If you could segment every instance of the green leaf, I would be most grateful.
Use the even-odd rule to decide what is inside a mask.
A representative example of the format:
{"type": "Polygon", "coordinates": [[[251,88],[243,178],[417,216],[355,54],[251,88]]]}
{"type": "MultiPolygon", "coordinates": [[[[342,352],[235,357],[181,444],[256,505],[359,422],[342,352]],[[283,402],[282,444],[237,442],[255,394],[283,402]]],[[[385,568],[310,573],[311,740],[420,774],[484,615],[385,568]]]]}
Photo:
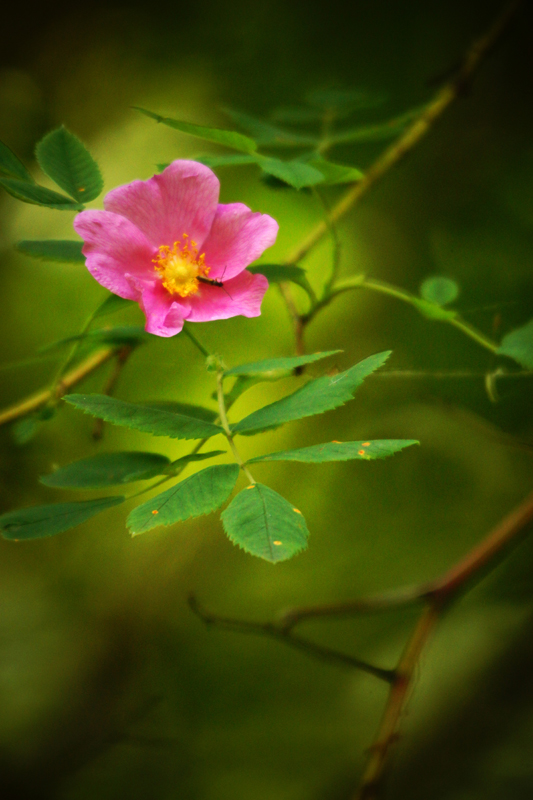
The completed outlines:
{"type": "Polygon", "coordinates": [[[37,506],[10,512],[0,516],[0,531],[5,539],[20,541],[47,537],[60,533],[76,526],[107,509],[124,502],[125,498],[121,496],[114,496],[84,501],[37,506]]]}
{"type": "Polygon", "coordinates": [[[420,443],[416,440],[373,440],[375,441],[331,442],[292,450],[280,451],[250,459],[247,463],[253,463],[271,461],[294,461],[312,463],[320,463],[332,461],[361,460],[373,460],[388,457],[411,445],[420,443]]]}
{"type": "Polygon", "coordinates": [[[424,280],[420,288],[421,297],[425,300],[439,306],[444,306],[454,301],[459,296],[459,285],[453,280],[443,276],[431,276],[424,280]]]}
{"type": "Polygon", "coordinates": [[[83,241],[59,240],[25,240],[17,243],[15,246],[18,251],[32,258],[53,262],[72,263],[78,263],[85,264],[85,257],[82,253],[83,241]]]}
{"type": "Polygon", "coordinates": [[[24,165],[6,144],[0,141],[0,175],[32,183],[34,183],[33,178],[24,165]]]}
{"type": "Polygon", "coordinates": [[[182,471],[188,463],[197,462],[210,459],[226,453],[228,451],[216,450],[203,453],[190,453],[183,456],[172,462],[171,466],[166,470],[167,474],[172,475],[182,471]]]}
{"type": "Polygon", "coordinates": [[[236,166],[252,164],[257,164],[257,156],[245,154],[232,154],[230,155],[212,155],[198,156],[195,160],[211,168],[226,166],[236,166]]]}
{"type": "Polygon", "coordinates": [[[37,414],[31,414],[27,416],[14,422],[14,423],[11,427],[11,433],[14,441],[18,446],[22,446],[28,443],[38,434],[43,423],[43,421],[37,414]]]}
{"type": "Polygon", "coordinates": [[[320,171],[323,175],[325,179],[325,184],[332,185],[356,182],[361,180],[364,176],[363,172],[356,168],[331,162],[320,157],[311,159],[305,163],[320,171]]]}
{"type": "Polygon", "coordinates": [[[151,401],[143,402],[142,405],[156,409],[183,415],[207,422],[214,422],[218,415],[218,411],[191,404],[167,400],[155,400],[151,401]]]}
{"type": "Polygon", "coordinates": [[[72,394],[64,397],[65,401],[79,409],[98,418],[117,425],[149,433],[156,436],[165,436],[178,439],[195,439],[208,438],[224,431],[221,427],[195,418],[148,406],[123,401],[103,395],[95,394],[72,394]]]}
{"type": "Polygon", "coordinates": [[[309,146],[314,147],[320,142],[317,137],[307,135],[285,130],[255,117],[249,114],[231,109],[225,108],[224,110],[233,121],[252,135],[257,143],[267,146],[275,146],[292,147],[309,146]]]}
{"type": "Polygon", "coordinates": [[[416,307],[421,314],[427,318],[438,321],[448,321],[457,317],[459,312],[449,309],[443,308],[435,303],[426,301],[426,300],[413,297],[410,302],[416,307]]]}
{"type": "Polygon", "coordinates": [[[135,305],[135,301],[126,299],[114,294],[109,294],[95,312],[93,318],[96,319],[122,310],[127,307],[131,307],[135,305]]]}
{"type": "Polygon", "coordinates": [[[31,183],[20,180],[4,178],[0,178],[0,185],[12,196],[24,202],[60,210],[75,211],[83,210],[84,206],[78,203],[73,202],[70,198],[44,187],[31,183]]]}
{"type": "Polygon", "coordinates": [[[305,291],[309,293],[309,283],[306,274],[306,270],[300,267],[289,265],[265,264],[260,264],[253,267],[249,267],[248,271],[254,274],[262,274],[268,279],[269,283],[280,283],[286,281],[290,281],[302,287],[305,291]]]}
{"type": "Polygon", "coordinates": [[[103,343],[115,345],[121,345],[136,346],[148,340],[150,334],[147,334],[142,326],[136,325],[131,325],[127,326],[117,326],[110,328],[103,328],[94,330],[84,333],[77,334],[48,344],[40,348],[37,352],[44,352],[53,351],[75,342],[82,341],[98,345],[103,343]]]}
{"type": "Polygon", "coordinates": [[[260,167],[264,172],[281,180],[294,188],[299,189],[319,184],[324,181],[324,175],[320,171],[309,165],[301,161],[294,160],[290,161],[284,161],[276,158],[263,156],[258,162],[260,167]]]}
{"type": "Polygon", "coordinates": [[[275,491],[262,484],[252,484],[238,494],[221,516],[225,530],[231,541],[238,545],[247,552],[273,563],[286,560],[307,547],[308,530],[303,516],[300,511],[275,491]]]}
{"type": "Polygon", "coordinates": [[[290,421],[325,412],[342,405],[352,398],[354,392],[366,377],[383,365],[392,351],[387,351],[369,357],[344,372],[331,376],[324,376],[309,382],[290,395],[262,408],[248,416],[233,426],[233,433],[242,433],[258,432],[290,421]]]}
{"type": "Polygon", "coordinates": [[[40,482],[46,486],[67,489],[87,489],[98,488],[148,479],[163,474],[171,462],[167,457],[154,453],[153,452],[124,452],[102,453],[79,460],[40,478],[40,482]]]}
{"type": "Polygon", "coordinates": [[[234,367],[225,371],[223,376],[227,377],[235,375],[254,375],[260,373],[266,373],[281,370],[289,373],[297,367],[312,363],[342,352],[342,350],[335,350],[333,351],[319,352],[315,354],[292,357],[268,359],[257,362],[248,363],[234,367]]]}
{"type": "Polygon", "coordinates": [[[234,464],[212,466],[200,471],[136,508],[129,515],[127,525],[134,536],[145,532],[159,525],[169,525],[212,512],[225,502],[235,485],[239,472],[239,466],[234,464]]]}
{"type": "Polygon", "coordinates": [[[212,142],[226,146],[244,153],[254,153],[257,148],[256,142],[240,133],[221,129],[201,126],[167,117],[164,117],[139,107],[135,107],[138,111],[164,125],[196,137],[212,142]]]}
{"type": "Polygon", "coordinates": [[[510,357],[522,366],[528,369],[533,369],[533,318],[525,325],[508,333],[503,339],[501,344],[497,351],[498,354],[510,357]]]}
{"type": "Polygon", "coordinates": [[[329,142],[335,145],[346,143],[363,142],[371,142],[387,140],[401,135],[408,126],[417,117],[423,112],[424,108],[415,108],[395,118],[382,123],[360,126],[339,132],[330,137],[329,142]]]}
{"type": "Polygon", "coordinates": [[[39,165],[46,174],[75,200],[81,203],[88,202],[95,199],[101,192],[103,188],[103,180],[98,165],[80,140],[63,126],[44,136],[36,147],[36,155],[39,165]]]}

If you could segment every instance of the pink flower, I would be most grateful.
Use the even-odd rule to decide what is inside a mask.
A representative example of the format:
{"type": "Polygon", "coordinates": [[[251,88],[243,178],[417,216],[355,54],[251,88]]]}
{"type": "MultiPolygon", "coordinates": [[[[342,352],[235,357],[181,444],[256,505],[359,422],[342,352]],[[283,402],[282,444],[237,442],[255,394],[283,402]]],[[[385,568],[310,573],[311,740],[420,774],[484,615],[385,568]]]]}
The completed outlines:
{"type": "Polygon", "coordinates": [[[161,173],[145,181],[137,180],[113,190],[104,197],[104,210],[85,210],[75,217],[74,228],[84,241],[83,251],[88,269],[96,280],[115,294],[138,302],[146,315],[146,331],[166,337],[180,333],[185,321],[198,322],[229,318],[238,315],[253,317],[260,315],[260,306],[269,283],[263,275],[254,275],[244,269],[276,241],[278,223],[267,214],[255,213],[241,203],[219,204],[219,180],[209,168],[195,161],[176,160],[161,173]]]}

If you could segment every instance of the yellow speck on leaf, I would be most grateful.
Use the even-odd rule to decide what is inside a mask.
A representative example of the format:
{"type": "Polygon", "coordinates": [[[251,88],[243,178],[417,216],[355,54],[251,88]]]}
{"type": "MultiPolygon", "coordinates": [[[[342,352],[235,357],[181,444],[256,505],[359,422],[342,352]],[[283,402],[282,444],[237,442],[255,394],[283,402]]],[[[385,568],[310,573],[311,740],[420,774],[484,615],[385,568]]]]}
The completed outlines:
{"type": "Polygon", "coordinates": [[[159,511],[155,509],[150,512],[154,515],[156,515],[160,512],[159,511]]]}
{"type": "Polygon", "coordinates": [[[245,488],[247,489],[253,489],[255,485],[256,484],[250,484],[250,485],[245,488]]]}
{"type": "Polygon", "coordinates": [[[341,441],[337,440],[333,440],[332,443],[342,443],[341,441]]]}
{"type": "Polygon", "coordinates": [[[369,442],[363,442],[363,447],[367,447],[371,445],[371,443],[369,442]]]}
{"type": "Polygon", "coordinates": [[[273,543],[275,545],[282,545],[282,541],[278,540],[274,540],[273,543]]]}
{"type": "Polygon", "coordinates": [[[80,192],[84,192],[86,189],[83,187],[79,187],[78,190],[80,192]]]}
{"type": "Polygon", "coordinates": [[[362,450],[362,449],[358,451],[358,454],[362,456],[363,455],[365,455],[365,450],[362,450]]]}
{"type": "Polygon", "coordinates": [[[293,510],[294,512],[299,514],[302,515],[302,512],[298,509],[294,507],[293,506],[293,510]]]}

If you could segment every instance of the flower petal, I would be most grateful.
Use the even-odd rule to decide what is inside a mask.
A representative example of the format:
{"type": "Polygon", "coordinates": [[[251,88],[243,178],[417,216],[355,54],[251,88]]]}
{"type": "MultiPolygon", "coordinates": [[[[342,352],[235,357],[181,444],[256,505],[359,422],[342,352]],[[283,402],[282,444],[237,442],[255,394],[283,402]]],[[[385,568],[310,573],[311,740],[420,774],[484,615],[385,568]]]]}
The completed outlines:
{"type": "Polygon", "coordinates": [[[157,252],[144,235],[132,222],[116,214],[99,210],[86,210],[76,216],[73,224],[76,231],[85,241],[82,251],[86,258],[86,265],[89,271],[98,282],[116,294],[127,299],[138,300],[140,295],[126,275],[149,279],[154,276],[154,267],[152,261],[157,252]]]}
{"type": "Polygon", "coordinates": [[[106,210],[122,215],[135,224],[156,248],[162,245],[172,246],[175,241],[179,240],[184,232],[201,247],[211,227],[217,207],[219,192],[219,181],[215,174],[207,167],[197,162],[184,160],[178,160],[169,165],[163,172],[145,181],[136,180],[129,184],[118,187],[107,194],[103,201],[106,210]]]}
{"type": "Polygon", "coordinates": [[[278,223],[269,215],[253,212],[246,206],[240,203],[218,205],[210,232],[201,249],[205,254],[205,263],[211,270],[208,277],[226,281],[234,277],[254,261],[261,256],[265,249],[274,244],[279,228],[278,223]]]}
{"type": "Polygon", "coordinates": [[[159,282],[155,282],[151,285],[143,287],[140,305],[146,317],[145,331],[163,337],[170,337],[180,332],[190,312],[188,299],[176,301],[162,286],[159,282]]]}
{"type": "Polygon", "coordinates": [[[225,319],[239,315],[250,317],[260,316],[260,308],[263,297],[268,287],[268,280],[262,275],[254,275],[245,270],[229,281],[224,281],[224,287],[202,284],[198,293],[187,298],[190,304],[190,312],[186,320],[193,322],[202,322],[220,319],[225,319]]]}

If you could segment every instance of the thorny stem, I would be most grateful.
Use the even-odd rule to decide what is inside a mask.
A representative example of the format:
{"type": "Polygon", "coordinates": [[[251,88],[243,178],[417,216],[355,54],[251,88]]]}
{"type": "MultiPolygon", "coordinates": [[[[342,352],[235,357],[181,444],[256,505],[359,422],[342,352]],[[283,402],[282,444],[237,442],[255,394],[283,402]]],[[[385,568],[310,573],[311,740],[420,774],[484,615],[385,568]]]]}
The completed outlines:
{"type": "Polygon", "coordinates": [[[217,371],[217,393],[219,408],[220,421],[233,454],[236,461],[252,485],[255,484],[255,480],[246,466],[235,444],[233,437],[227,418],[224,394],[223,388],[224,372],[220,366],[217,371]]]}

